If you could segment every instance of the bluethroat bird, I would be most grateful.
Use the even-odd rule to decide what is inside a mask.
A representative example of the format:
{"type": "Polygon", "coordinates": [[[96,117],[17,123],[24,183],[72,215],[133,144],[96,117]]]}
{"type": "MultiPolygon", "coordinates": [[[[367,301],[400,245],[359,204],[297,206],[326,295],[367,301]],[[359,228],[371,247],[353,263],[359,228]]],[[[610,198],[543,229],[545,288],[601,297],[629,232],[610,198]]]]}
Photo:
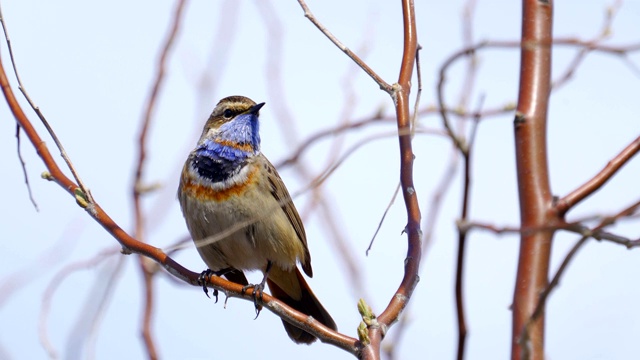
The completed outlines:
{"type": "MultiPolygon", "coordinates": [[[[189,155],[182,171],[178,192],[178,197],[187,226],[200,255],[212,273],[224,276],[228,279],[254,289],[254,297],[260,294],[266,281],[273,296],[300,312],[310,315],[326,326],[336,330],[336,324],[314,294],[297,267],[298,260],[307,276],[312,277],[311,259],[302,221],[283,182],[275,168],[260,151],[259,112],[265,103],[257,104],[250,99],[242,96],[231,96],[220,100],[207,121],[196,147],[189,155]],[[260,284],[249,286],[243,270],[261,270],[265,276],[260,284]]],[[[314,336],[283,320],[285,330],[294,342],[309,344],[316,340],[314,336]]]]}

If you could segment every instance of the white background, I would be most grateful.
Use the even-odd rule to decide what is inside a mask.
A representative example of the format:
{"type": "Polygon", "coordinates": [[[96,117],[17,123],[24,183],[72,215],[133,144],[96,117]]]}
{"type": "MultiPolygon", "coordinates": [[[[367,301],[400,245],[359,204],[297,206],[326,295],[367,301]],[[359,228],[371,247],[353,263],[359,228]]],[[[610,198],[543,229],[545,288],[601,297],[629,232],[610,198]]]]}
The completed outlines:
{"type": "MultiPolygon", "coordinates": [[[[147,242],[165,248],[187,234],[175,196],[179,170],[213,105],[224,96],[240,94],[268,103],[261,112],[262,151],[276,164],[315,132],[338,124],[345,115],[354,121],[381,111],[392,115],[392,100],[308,21],[296,1],[190,1],[169,64],[149,135],[145,181],[162,185],[160,190],[145,198],[147,242]],[[284,131],[279,120],[288,113],[293,121],[284,131]],[[265,18],[276,21],[268,28],[265,18]]],[[[2,5],[23,83],[52,125],[97,202],[126,230],[132,230],[131,183],[139,128],[159,54],[175,5],[173,1],[113,1],[99,5],[83,1],[4,1],[2,5]]],[[[117,243],[58,186],[40,179],[44,167],[23,135],[22,150],[39,213],[31,206],[16,153],[15,124],[5,105],[0,105],[0,160],[3,193],[0,212],[0,358],[33,359],[48,357],[38,338],[38,321],[45,300],[51,306],[45,330],[60,359],[146,358],[139,336],[143,292],[137,258],[130,255],[110,288],[109,279],[121,256],[113,254],[97,265],[72,273],[62,281],[53,278],[64,266],[89,260],[104,249],[117,249],[117,243]],[[52,295],[46,289],[54,282],[59,285],[52,295]],[[93,310],[104,304],[97,321],[93,310]]],[[[344,333],[354,337],[359,320],[355,302],[363,296],[377,313],[383,310],[401,280],[407,237],[401,234],[406,217],[400,197],[394,204],[368,257],[363,254],[398,181],[398,141],[390,136],[362,147],[345,161],[326,184],[325,196],[363,276],[360,287],[352,285],[318,212],[308,213],[308,192],[294,199],[305,220],[315,275],[309,282],[344,333]]],[[[587,180],[639,134],[640,55],[629,56],[635,70],[613,55],[590,54],[567,85],[552,94],[548,137],[552,191],[561,197],[587,180]]],[[[591,240],[574,261],[547,306],[546,351],[550,359],[625,359],[636,354],[640,328],[638,251],[591,240]]],[[[201,288],[182,286],[164,275],[156,280],[154,334],[159,353],[164,359],[351,358],[347,353],[328,345],[297,346],[287,338],[277,317],[264,311],[255,322],[252,303],[230,299],[226,309],[203,296],[201,288]]],[[[408,328],[398,347],[398,358],[454,358],[457,338],[453,289],[457,237],[454,223],[460,212],[461,181],[457,175],[446,197],[422,264],[420,281],[407,312],[408,328]]],[[[517,236],[472,232],[468,243],[465,286],[469,333],[466,359],[506,358],[510,355],[511,304],[518,249],[517,236]]],[[[401,3],[362,0],[337,3],[310,1],[311,11],[346,45],[357,52],[390,84],[397,80],[402,48],[401,3]]],[[[500,226],[517,226],[519,217],[515,176],[512,113],[482,121],[474,148],[470,218],[500,226]]],[[[444,59],[461,47],[463,1],[416,2],[424,88],[421,105],[434,104],[437,72],[444,59]]],[[[469,106],[476,108],[482,93],[486,109],[516,102],[519,56],[517,50],[489,50],[479,53],[479,72],[469,106]]],[[[431,197],[449,161],[451,146],[443,136],[418,135],[415,140],[415,181],[424,219],[429,214],[431,197]]],[[[639,160],[634,160],[605,188],[569,214],[569,219],[612,214],[638,199],[639,160]]],[[[516,40],[520,36],[520,6],[512,1],[480,1],[474,14],[474,40],[516,40]]],[[[589,39],[598,35],[608,1],[556,2],[554,31],[557,36],[589,39]]],[[[611,44],[639,42],[640,2],[627,1],[614,22],[611,44]]],[[[302,160],[314,175],[323,169],[331,143],[327,140],[315,144],[302,160]]],[[[455,107],[462,87],[465,61],[457,62],[447,78],[447,101],[455,107]]],[[[372,134],[394,132],[393,122],[349,132],[343,150],[372,134]]],[[[553,244],[553,272],[578,235],[560,233],[553,244]]],[[[554,76],[563,73],[578,49],[563,46],[554,52],[554,76]]],[[[195,272],[205,267],[191,245],[176,255],[177,261],[195,272]]],[[[306,187],[308,182],[289,166],[280,172],[292,194],[306,187]]],[[[611,230],[636,239],[639,235],[637,222],[625,221],[611,230]]],[[[419,124],[427,129],[441,129],[438,116],[420,117],[419,124]]],[[[27,112],[55,156],[58,152],[33,113],[27,112]]],[[[17,93],[4,44],[0,54],[17,93]]]]}

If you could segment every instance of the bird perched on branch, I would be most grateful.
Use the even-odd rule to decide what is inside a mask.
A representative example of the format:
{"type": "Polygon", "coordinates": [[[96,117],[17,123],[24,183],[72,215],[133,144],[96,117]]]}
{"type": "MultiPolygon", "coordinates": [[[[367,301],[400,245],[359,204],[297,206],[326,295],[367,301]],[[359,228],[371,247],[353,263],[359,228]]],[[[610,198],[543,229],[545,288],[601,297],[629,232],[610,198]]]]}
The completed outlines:
{"type": "MultiPolygon", "coordinates": [[[[252,287],[256,305],[266,282],[273,296],[296,310],[312,316],[327,327],[336,330],[336,324],[314,294],[298,269],[297,261],[308,276],[312,276],[311,261],[304,228],[299,215],[282,180],[274,167],[260,151],[259,112],[265,103],[257,104],[250,99],[242,96],[231,96],[220,100],[207,121],[196,147],[189,155],[182,171],[178,192],[178,197],[187,226],[199,253],[211,272],[243,285],[245,290],[252,287]],[[261,270],[265,276],[260,284],[249,285],[242,270],[261,270]]],[[[316,340],[315,336],[283,320],[284,328],[293,342],[309,344],[316,340]]]]}

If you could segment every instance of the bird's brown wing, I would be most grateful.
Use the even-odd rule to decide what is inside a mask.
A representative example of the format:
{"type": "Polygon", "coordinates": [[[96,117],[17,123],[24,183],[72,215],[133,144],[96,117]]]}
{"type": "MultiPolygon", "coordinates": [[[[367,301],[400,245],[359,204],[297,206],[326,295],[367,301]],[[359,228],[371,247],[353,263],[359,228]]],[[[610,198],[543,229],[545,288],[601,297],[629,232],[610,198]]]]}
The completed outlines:
{"type": "MultiPolygon", "coordinates": [[[[337,331],[337,326],[328,311],[324,308],[311,289],[300,272],[298,268],[287,271],[277,267],[273,267],[267,280],[272,295],[292,308],[305,314],[311,315],[315,319],[329,328],[337,331]]],[[[294,342],[299,343],[310,344],[316,340],[315,336],[282,319],[286,331],[289,336],[294,342]]]]}
{"type": "Polygon", "coordinates": [[[272,196],[278,201],[298,236],[299,240],[303,243],[305,251],[305,259],[301,259],[301,264],[304,271],[309,277],[312,277],[311,257],[308,248],[304,227],[301,219],[297,211],[289,193],[275,168],[264,155],[261,155],[263,158],[271,192],[272,196]]]}

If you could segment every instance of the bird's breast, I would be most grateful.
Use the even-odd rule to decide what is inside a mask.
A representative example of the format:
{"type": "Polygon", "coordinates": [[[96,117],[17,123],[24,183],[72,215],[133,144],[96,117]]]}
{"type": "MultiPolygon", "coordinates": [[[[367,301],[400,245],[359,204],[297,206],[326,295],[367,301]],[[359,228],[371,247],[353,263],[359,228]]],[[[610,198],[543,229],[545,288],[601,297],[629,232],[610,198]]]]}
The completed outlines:
{"type": "Polygon", "coordinates": [[[259,167],[248,164],[244,166],[231,176],[222,181],[213,182],[208,178],[204,177],[195,169],[190,164],[186,164],[182,174],[181,183],[181,189],[182,195],[202,201],[214,201],[219,202],[227,200],[232,197],[236,196],[240,197],[251,187],[257,184],[259,167]]]}

